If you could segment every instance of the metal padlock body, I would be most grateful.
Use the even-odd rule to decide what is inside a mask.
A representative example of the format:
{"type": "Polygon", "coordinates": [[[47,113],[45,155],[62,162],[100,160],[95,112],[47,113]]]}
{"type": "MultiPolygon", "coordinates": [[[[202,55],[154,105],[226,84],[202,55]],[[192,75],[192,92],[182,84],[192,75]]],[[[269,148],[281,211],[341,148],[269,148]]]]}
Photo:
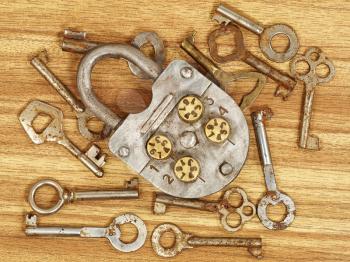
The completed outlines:
{"type": "MultiPolygon", "coordinates": [[[[119,122],[117,128],[109,140],[109,148],[113,154],[120,158],[130,167],[162,191],[173,196],[185,198],[197,198],[206,196],[221,190],[236,178],[245,162],[247,156],[249,144],[249,131],[245,117],[239,107],[231,97],[219,87],[205,77],[185,61],[176,60],[172,62],[157,78],[152,87],[152,100],[147,109],[137,114],[129,114],[125,120],[119,122]],[[202,116],[196,123],[185,123],[179,116],[177,105],[182,98],[189,95],[194,95],[201,101],[204,107],[204,112],[202,116]],[[200,176],[194,182],[184,182],[175,175],[174,168],[176,160],[186,156],[191,156],[199,162],[200,168],[200,176]],[[173,151],[170,157],[164,160],[153,159],[147,152],[146,145],[149,139],[156,134],[161,134],[168,137],[172,144],[173,151]],[[211,118],[223,118],[228,122],[231,130],[228,139],[220,144],[210,141],[205,134],[204,127],[211,118]],[[181,145],[179,137],[186,131],[194,133],[197,139],[197,145],[189,149],[181,145]],[[191,69],[192,73],[190,77],[185,77],[180,73],[183,68],[191,69]],[[227,165],[232,168],[227,172],[227,165]],[[226,164],[224,174],[222,168],[226,164]]],[[[85,105],[91,108],[84,100],[84,96],[81,97],[85,105]]]]}

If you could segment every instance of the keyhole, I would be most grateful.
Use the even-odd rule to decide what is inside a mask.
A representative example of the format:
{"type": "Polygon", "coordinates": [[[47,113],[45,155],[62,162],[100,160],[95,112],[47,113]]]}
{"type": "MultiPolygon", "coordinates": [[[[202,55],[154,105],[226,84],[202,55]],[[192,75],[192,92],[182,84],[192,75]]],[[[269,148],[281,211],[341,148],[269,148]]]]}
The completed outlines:
{"type": "Polygon", "coordinates": [[[103,122],[97,118],[95,117],[93,117],[89,119],[87,123],[87,127],[91,132],[95,133],[99,133],[103,130],[104,126],[104,122],[103,122]]]}
{"type": "Polygon", "coordinates": [[[124,223],[126,224],[122,224],[119,226],[121,231],[121,235],[120,240],[125,243],[131,243],[135,241],[138,235],[138,231],[135,225],[134,225],[130,223],[124,223]]]}
{"type": "Polygon", "coordinates": [[[58,192],[57,191],[54,187],[50,186],[43,186],[39,188],[38,189],[35,193],[34,200],[38,207],[46,209],[49,208],[53,207],[59,200],[58,192]]]}
{"type": "Polygon", "coordinates": [[[285,34],[279,33],[281,34],[277,34],[272,38],[271,42],[271,46],[275,52],[280,53],[286,53],[290,46],[290,41],[287,35],[285,34]]]}
{"type": "Polygon", "coordinates": [[[175,236],[173,232],[172,231],[168,231],[166,232],[161,235],[160,242],[161,246],[165,248],[172,248],[175,244],[175,236]]]}
{"type": "Polygon", "coordinates": [[[283,221],[286,215],[287,211],[286,206],[282,203],[278,203],[277,205],[273,206],[274,205],[269,205],[267,208],[267,214],[271,221],[278,222],[283,221]]]}
{"type": "Polygon", "coordinates": [[[47,114],[41,113],[39,113],[35,118],[33,121],[32,125],[35,131],[39,134],[43,132],[52,121],[53,120],[51,116],[47,114]]]}

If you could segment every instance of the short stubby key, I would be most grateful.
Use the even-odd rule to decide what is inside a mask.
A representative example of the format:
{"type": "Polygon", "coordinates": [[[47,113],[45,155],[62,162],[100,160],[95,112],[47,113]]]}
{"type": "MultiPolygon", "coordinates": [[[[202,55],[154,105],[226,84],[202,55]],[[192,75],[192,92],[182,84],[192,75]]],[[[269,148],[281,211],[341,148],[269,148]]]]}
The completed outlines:
{"type": "Polygon", "coordinates": [[[232,10],[221,4],[216,10],[220,15],[214,15],[215,19],[227,24],[231,21],[243,27],[260,36],[260,47],[264,55],[269,59],[273,61],[281,63],[286,62],[293,58],[297,54],[299,47],[299,42],[296,34],[294,30],[289,26],[285,24],[276,24],[265,28],[252,21],[232,10]],[[273,38],[278,35],[284,35],[288,37],[289,42],[288,49],[283,52],[278,52],[274,50],[272,46],[272,42],[273,38]]]}
{"type": "Polygon", "coordinates": [[[26,223],[25,234],[29,236],[69,236],[73,237],[76,236],[84,238],[107,238],[110,242],[113,247],[114,248],[122,252],[130,252],[135,251],[141,248],[144,244],[146,239],[147,233],[147,229],[142,219],[135,215],[130,213],[126,213],[115,218],[109,226],[105,227],[83,227],[79,228],[73,227],[63,227],[59,226],[53,227],[42,227],[37,225],[37,216],[33,214],[26,214],[26,223]],[[133,224],[136,228],[138,233],[136,238],[133,242],[129,243],[125,243],[120,239],[121,235],[120,225],[127,224],[133,224]]]}
{"type": "Polygon", "coordinates": [[[235,232],[241,229],[245,223],[253,218],[256,214],[256,210],[254,204],[250,202],[246,193],[243,189],[239,188],[232,188],[225,191],[222,197],[219,201],[215,202],[211,202],[197,199],[185,199],[173,197],[162,193],[157,193],[156,198],[154,204],[154,214],[164,214],[166,210],[167,206],[171,205],[196,209],[213,212],[217,212],[220,216],[220,221],[225,230],[231,232],[235,232]],[[240,219],[240,223],[236,226],[230,225],[228,220],[230,215],[235,213],[239,215],[240,219]],[[233,206],[229,201],[231,195],[237,194],[241,197],[241,202],[238,206],[233,206]]]}
{"type": "Polygon", "coordinates": [[[179,253],[186,249],[192,248],[196,246],[221,246],[240,247],[247,248],[250,254],[257,258],[262,258],[262,238],[245,238],[223,237],[198,237],[193,235],[189,233],[182,232],[180,228],[173,224],[167,223],[157,226],[153,231],[151,239],[153,248],[157,255],[164,257],[174,257],[179,253]],[[175,236],[175,242],[172,247],[168,248],[163,247],[160,240],[162,236],[165,232],[172,232],[175,236]]]}
{"type": "Polygon", "coordinates": [[[70,203],[81,200],[95,200],[118,199],[134,199],[139,197],[138,183],[138,179],[136,178],[125,182],[125,189],[118,190],[98,191],[71,191],[64,188],[55,180],[47,179],[41,180],[34,184],[29,192],[28,201],[33,210],[37,213],[45,215],[52,214],[58,212],[62,207],[66,203],[70,203]],[[38,206],[35,200],[36,191],[43,186],[50,186],[54,188],[57,192],[59,196],[58,202],[52,207],[48,208],[43,208],[38,206]]]}
{"type": "Polygon", "coordinates": [[[100,149],[96,145],[92,145],[85,154],[72,143],[65,135],[63,131],[63,115],[62,111],[55,107],[43,102],[35,100],[28,104],[24,110],[20,113],[19,119],[22,126],[31,140],[36,144],[42,144],[45,142],[55,142],[63,146],[69,150],[69,152],[79,159],[82,163],[98,177],[103,177],[103,171],[101,168],[105,163],[106,154],[101,154],[100,149]],[[41,114],[47,115],[51,117],[51,121],[42,132],[38,132],[36,131],[33,125],[34,120],[41,114]]]}
{"type": "Polygon", "coordinates": [[[95,117],[90,110],[87,109],[73,94],[55,75],[46,65],[49,61],[49,59],[46,49],[32,59],[31,63],[33,66],[48,82],[62,97],[75,110],[78,122],[78,129],[82,136],[91,141],[95,141],[104,139],[110,135],[112,128],[104,123],[103,129],[99,132],[91,131],[88,127],[88,123],[91,119],[95,117]]]}
{"type": "Polygon", "coordinates": [[[185,39],[181,44],[181,48],[186,51],[189,55],[205,69],[209,72],[212,77],[216,80],[225,91],[227,91],[229,84],[240,79],[257,79],[257,83],[253,90],[249,93],[243,96],[240,105],[241,110],[245,110],[254,103],[254,102],[260,94],[266,83],[266,76],[260,73],[256,72],[245,72],[245,71],[229,73],[222,70],[217,66],[207,57],[199,50],[198,50],[194,44],[195,38],[195,33],[185,39]]]}
{"type": "MultiPolygon", "coordinates": [[[[74,31],[67,29],[63,33],[62,50],[64,51],[76,53],[85,53],[95,47],[104,43],[99,42],[95,42],[87,40],[87,33],[85,32],[74,31]]],[[[131,44],[135,47],[139,49],[148,43],[150,43],[154,50],[154,61],[162,68],[165,60],[165,51],[164,44],[162,40],[157,33],[153,32],[141,32],[132,40],[131,44]]],[[[127,61],[131,72],[136,76],[143,79],[150,79],[150,77],[146,74],[138,67],[129,61],[127,61]]]]}
{"type": "Polygon", "coordinates": [[[272,117],[272,112],[270,108],[265,108],[252,113],[252,118],[258,147],[263,167],[265,182],[267,190],[266,195],[259,201],[257,213],[259,218],[264,226],[269,229],[274,230],[281,230],[286,228],[294,221],[296,210],[295,205],[292,199],[287,195],[279,191],[277,187],[271,156],[266,132],[264,122],[264,120],[272,117]],[[280,203],[286,206],[287,213],[282,221],[274,221],[270,219],[267,215],[267,208],[270,204],[274,206],[280,203]]]}
{"type": "Polygon", "coordinates": [[[312,115],[312,107],[315,89],[318,84],[326,83],[332,80],[335,76],[336,71],[334,65],[331,60],[327,58],[320,48],[316,47],[311,47],[306,51],[305,55],[296,58],[292,61],[291,66],[291,70],[292,74],[296,76],[297,79],[303,81],[305,84],[305,93],[304,108],[303,112],[301,132],[300,137],[299,146],[304,149],[319,150],[320,148],[319,138],[317,136],[309,134],[310,124],[311,119],[312,115]],[[297,65],[302,62],[306,62],[310,70],[305,74],[297,72],[297,65]],[[322,65],[327,66],[328,70],[327,75],[323,76],[318,75],[317,68],[322,65]]]}
{"type": "Polygon", "coordinates": [[[217,29],[210,33],[208,41],[209,49],[210,54],[214,61],[220,63],[225,63],[235,61],[243,61],[254,68],[259,72],[267,76],[276,81],[279,85],[276,91],[275,96],[279,96],[283,98],[283,99],[287,99],[288,97],[294,89],[297,83],[295,79],[270,65],[254,55],[245,48],[244,40],[243,35],[239,27],[233,24],[226,25],[222,25],[217,29]],[[218,45],[216,39],[219,37],[228,34],[233,34],[236,48],[231,54],[223,56],[219,54],[218,45]]]}

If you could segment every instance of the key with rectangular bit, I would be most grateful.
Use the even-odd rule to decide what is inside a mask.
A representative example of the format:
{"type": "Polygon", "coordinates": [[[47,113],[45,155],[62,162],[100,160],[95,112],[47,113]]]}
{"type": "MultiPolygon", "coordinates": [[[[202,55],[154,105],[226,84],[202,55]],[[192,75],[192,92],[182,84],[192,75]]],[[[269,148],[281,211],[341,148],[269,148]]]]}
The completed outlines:
{"type": "Polygon", "coordinates": [[[95,200],[118,199],[134,199],[139,197],[138,183],[138,179],[136,178],[125,182],[125,189],[118,190],[98,191],[71,191],[64,188],[56,181],[51,179],[47,179],[41,180],[34,184],[29,192],[28,201],[33,210],[38,213],[46,215],[55,213],[59,211],[65,203],[72,203],[76,201],[83,200],[95,200]],[[41,208],[36,204],[35,197],[37,190],[44,186],[50,186],[54,188],[58,194],[59,198],[58,202],[52,207],[48,208],[41,208]]]}
{"type": "Polygon", "coordinates": [[[218,63],[225,63],[235,61],[242,61],[246,63],[254,68],[259,72],[269,77],[274,80],[279,84],[275,92],[275,96],[279,96],[286,100],[290,96],[296,85],[297,81],[287,74],[275,68],[271,65],[265,62],[247,50],[245,46],[244,41],[243,35],[239,27],[233,24],[229,24],[227,25],[222,25],[217,29],[210,33],[208,41],[209,49],[210,54],[214,61],[218,63]],[[236,48],[234,50],[231,54],[223,56],[219,54],[218,49],[218,45],[216,39],[221,36],[227,35],[228,34],[233,34],[236,48]]]}
{"type": "Polygon", "coordinates": [[[63,115],[62,111],[55,107],[43,102],[35,100],[28,104],[24,110],[20,113],[19,119],[22,126],[31,140],[36,144],[43,144],[45,141],[50,142],[55,142],[63,146],[69,150],[69,152],[79,159],[84,165],[98,177],[103,177],[103,171],[101,168],[105,163],[106,154],[101,154],[100,149],[96,145],[92,145],[88,151],[85,154],[72,143],[65,135],[63,131],[63,115]],[[51,119],[51,121],[42,132],[38,132],[36,131],[33,125],[34,120],[41,114],[48,115],[51,119]]]}
{"type": "Polygon", "coordinates": [[[329,82],[335,77],[336,71],[334,65],[331,60],[327,58],[320,48],[316,47],[311,47],[306,51],[305,55],[296,58],[292,61],[291,66],[291,70],[292,74],[296,76],[296,78],[304,82],[305,84],[305,91],[304,106],[301,131],[299,144],[300,148],[314,150],[319,150],[320,148],[319,138],[317,136],[309,134],[311,117],[312,117],[312,106],[314,98],[315,90],[317,85],[329,82]],[[303,63],[301,62],[305,62],[309,68],[306,74],[297,72],[297,67],[298,63],[303,63]],[[327,66],[328,70],[327,75],[323,76],[318,75],[317,68],[322,65],[327,66]]]}
{"type": "Polygon", "coordinates": [[[146,239],[147,233],[147,228],[142,219],[135,215],[130,213],[126,213],[113,219],[112,223],[106,227],[82,227],[78,228],[74,227],[62,227],[58,226],[54,227],[42,227],[37,225],[37,216],[33,214],[26,214],[26,223],[25,234],[28,236],[69,236],[73,237],[75,236],[85,238],[107,238],[110,242],[113,247],[118,250],[124,252],[130,252],[135,251],[141,248],[144,244],[146,239]],[[121,234],[120,225],[127,224],[127,223],[132,224],[135,226],[138,232],[137,237],[133,242],[129,243],[122,242],[120,238],[121,234]]]}
{"type": "Polygon", "coordinates": [[[225,230],[231,232],[235,232],[241,229],[246,222],[250,220],[255,216],[256,212],[255,205],[251,202],[250,202],[246,193],[243,189],[239,188],[232,188],[225,191],[221,199],[216,202],[212,202],[196,199],[186,199],[178,198],[161,193],[157,193],[154,204],[154,214],[164,214],[168,205],[171,205],[196,209],[212,212],[217,212],[220,216],[220,221],[225,230]],[[234,213],[238,214],[240,218],[240,221],[239,225],[235,226],[230,225],[228,221],[229,216],[234,213]],[[241,200],[240,204],[234,207],[229,201],[231,195],[238,194],[241,200]]]}
{"type": "Polygon", "coordinates": [[[174,257],[179,253],[186,249],[192,248],[196,246],[221,246],[240,247],[247,248],[249,253],[253,256],[257,258],[262,258],[262,238],[245,238],[223,237],[198,237],[186,232],[182,232],[180,228],[173,224],[167,223],[159,225],[155,228],[151,236],[152,246],[157,255],[164,257],[174,257]],[[163,247],[160,240],[162,235],[167,232],[172,232],[175,236],[175,242],[172,247],[168,248],[163,247]]]}
{"type": "Polygon", "coordinates": [[[82,136],[91,141],[102,140],[109,136],[112,130],[113,129],[104,123],[103,129],[99,132],[91,131],[88,127],[88,121],[95,117],[92,112],[83,105],[73,94],[55,75],[46,65],[49,61],[48,53],[45,49],[31,60],[32,65],[65,100],[75,110],[78,122],[78,129],[82,136]]]}

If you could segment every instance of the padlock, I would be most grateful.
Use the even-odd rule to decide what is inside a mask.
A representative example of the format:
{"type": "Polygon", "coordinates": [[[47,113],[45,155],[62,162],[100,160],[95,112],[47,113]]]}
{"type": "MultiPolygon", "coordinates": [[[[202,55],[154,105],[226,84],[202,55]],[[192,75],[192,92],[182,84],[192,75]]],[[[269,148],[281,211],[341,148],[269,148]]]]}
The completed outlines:
{"type": "Polygon", "coordinates": [[[99,119],[116,128],[109,139],[109,149],[113,154],[121,159],[130,167],[162,191],[170,195],[183,198],[197,198],[209,195],[222,189],[236,178],[245,162],[247,156],[249,144],[249,130],[244,116],[239,107],[231,97],[218,86],[209,80],[185,61],[177,60],[171,62],[166,69],[162,70],[153,60],[147,57],[139,50],[131,46],[122,44],[112,44],[100,46],[92,50],[82,58],[78,71],[77,84],[83,102],[99,119]],[[92,91],[91,80],[92,69],[97,62],[106,57],[123,58],[135,64],[154,80],[152,91],[153,98],[148,108],[138,114],[130,114],[123,121],[98,100],[92,91]]]}

